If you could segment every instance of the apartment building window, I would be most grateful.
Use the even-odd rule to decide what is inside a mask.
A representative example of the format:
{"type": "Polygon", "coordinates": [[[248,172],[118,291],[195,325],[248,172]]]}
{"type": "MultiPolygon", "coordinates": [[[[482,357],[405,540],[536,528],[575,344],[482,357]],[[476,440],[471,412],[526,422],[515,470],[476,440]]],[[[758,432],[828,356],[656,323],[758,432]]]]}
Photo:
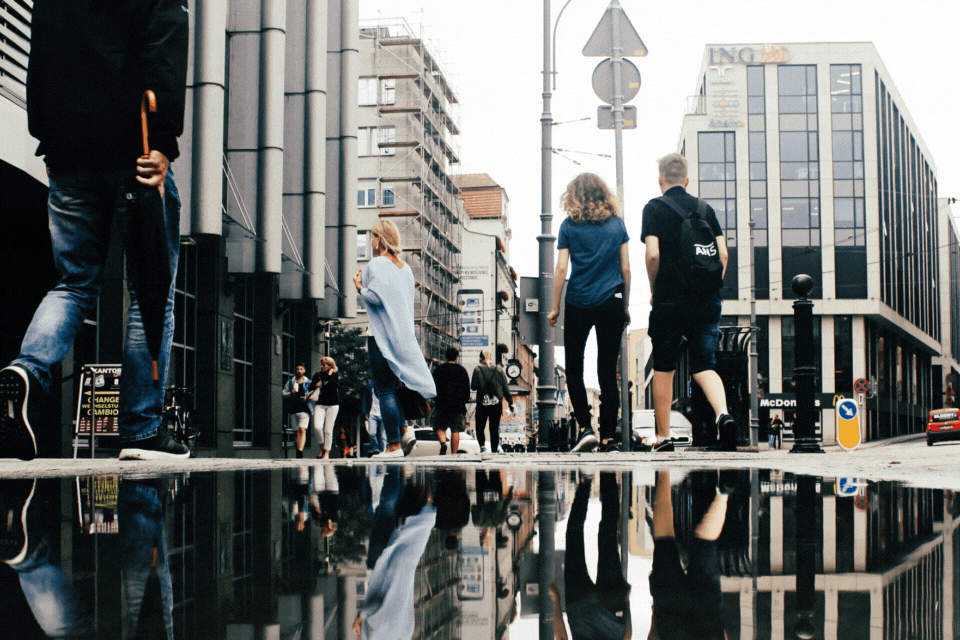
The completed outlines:
{"type": "Polygon", "coordinates": [[[392,127],[382,127],[378,129],[378,139],[379,155],[394,155],[396,151],[392,145],[396,143],[396,128],[391,126],[392,127]]]}
{"type": "Polygon", "coordinates": [[[358,130],[358,156],[363,157],[381,155],[395,155],[395,147],[389,145],[396,144],[396,132],[395,127],[360,127],[358,130]]]}
{"type": "MultiPolygon", "coordinates": [[[[297,343],[295,331],[299,306],[295,303],[290,303],[282,317],[281,339],[282,343],[281,368],[281,385],[285,385],[295,372],[297,357],[297,343]]],[[[290,414],[284,411],[282,418],[287,428],[283,430],[284,446],[293,444],[292,429],[292,419],[290,414]]]]}
{"type": "Polygon", "coordinates": [[[360,188],[358,191],[358,198],[357,203],[359,207],[372,207],[376,206],[376,188],[360,188]]]}
{"type": "Polygon", "coordinates": [[[395,191],[391,188],[384,188],[382,191],[381,205],[385,207],[391,207],[395,205],[395,191]]]}
{"type": "Polygon", "coordinates": [[[385,79],[381,81],[381,105],[393,105],[396,101],[396,79],[385,79]]]}
{"type": "Polygon", "coordinates": [[[831,65],[831,118],[832,124],[834,236],[836,268],[836,295],[837,299],[866,298],[868,294],[866,260],[865,197],[861,66],[854,64],[831,65]]]}
{"type": "Polygon", "coordinates": [[[357,260],[366,260],[368,257],[367,253],[368,241],[368,232],[362,231],[357,233],[357,260]]]}
{"type": "Polygon", "coordinates": [[[805,247],[820,245],[820,213],[816,65],[779,67],[779,91],[782,241],[783,246],[805,247]]]}
{"type": "Polygon", "coordinates": [[[169,372],[172,385],[194,389],[196,383],[197,313],[198,267],[197,245],[182,245],[180,249],[178,270],[174,287],[175,309],[175,329],[171,351],[169,372]]]}
{"type": "Polygon", "coordinates": [[[359,78],[358,85],[358,102],[360,106],[377,106],[377,93],[378,83],[377,78],[359,78]]]}
{"type": "MultiPolygon", "coordinates": [[[[699,197],[703,198],[714,210],[727,244],[730,265],[737,265],[736,161],[735,132],[702,132],[698,134],[698,165],[699,197]]],[[[738,269],[732,268],[726,271],[721,297],[735,297],[738,289],[738,269]]]]}

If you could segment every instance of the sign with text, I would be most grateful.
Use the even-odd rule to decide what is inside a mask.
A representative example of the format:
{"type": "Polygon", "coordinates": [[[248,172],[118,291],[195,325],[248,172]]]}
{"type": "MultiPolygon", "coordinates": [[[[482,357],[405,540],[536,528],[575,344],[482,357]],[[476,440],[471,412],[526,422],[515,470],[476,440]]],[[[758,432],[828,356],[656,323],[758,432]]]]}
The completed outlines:
{"type": "Polygon", "coordinates": [[[96,436],[107,435],[118,435],[119,392],[121,365],[88,365],[83,368],[80,376],[79,393],[76,421],[76,434],[89,436],[92,417],[96,436]],[[94,404],[91,408],[91,397],[94,397],[94,404]]]}

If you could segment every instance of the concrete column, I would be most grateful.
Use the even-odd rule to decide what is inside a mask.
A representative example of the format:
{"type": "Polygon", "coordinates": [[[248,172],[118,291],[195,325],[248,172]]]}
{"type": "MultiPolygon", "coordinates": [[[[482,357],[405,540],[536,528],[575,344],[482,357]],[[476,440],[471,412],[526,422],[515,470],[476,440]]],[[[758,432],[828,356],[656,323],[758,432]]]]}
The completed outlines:
{"type": "Polygon", "coordinates": [[[283,165],[284,85],[284,56],[286,32],[286,0],[261,0],[260,74],[259,79],[260,110],[258,121],[258,140],[257,203],[259,210],[257,221],[257,232],[259,240],[256,250],[256,267],[258,272],[281,273],[283,165]]]}
{"type": "Polygon", "coordinates": [[[304,297],[318,299],[325,298],[325,247],[326,165],[327,57],[327,39],[326,22],[328,7],[328,0],[307,0],[306,11],[306,54],[305,89],[306,111],[305,115],[304,186],[305,193],[304,210],[304,261],[307,272],[304,279],[304,297]]]}

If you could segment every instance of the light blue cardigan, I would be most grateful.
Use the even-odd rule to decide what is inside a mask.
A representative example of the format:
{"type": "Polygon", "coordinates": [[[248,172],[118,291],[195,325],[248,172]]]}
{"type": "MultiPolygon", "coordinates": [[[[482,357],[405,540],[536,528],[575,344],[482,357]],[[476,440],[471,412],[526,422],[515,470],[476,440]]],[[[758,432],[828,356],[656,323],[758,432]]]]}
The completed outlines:
{"type": "Polygon", "coordinates": [[[436,397],[435,383],[417,340],[415,330],[414,307],[415,285],[413,273],[409,265],[405,263],[402,269],[397,268],[388,257],[376,257],[371,260],[363,271],[361,294],[365,301],[372,334],[394,374],[409,388],[418,392],[425,398],[436,397]]]}

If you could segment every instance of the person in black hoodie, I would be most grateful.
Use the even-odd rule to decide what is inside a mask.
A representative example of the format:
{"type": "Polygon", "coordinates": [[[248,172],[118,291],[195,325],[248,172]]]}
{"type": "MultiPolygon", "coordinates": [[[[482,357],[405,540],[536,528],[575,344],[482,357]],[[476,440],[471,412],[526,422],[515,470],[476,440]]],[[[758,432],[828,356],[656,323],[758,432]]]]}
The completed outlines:
{"type": "Polygon", "coordinates": [[[470,378],[465,368],[458,363],[459,351],[454,347],[449,347],[445,354],[447,362],[438,366],[432,373],[437,392],[435,400],[434,427],[441,445],[440,455],[447,453],[447,429],[451,430],[451,453],[458,453],[460,436],[466,426],[466,404],[470,399],[470,378]]]}
{"type": "MultiPolygon", "coordinates": [[[[184,0],[72,0],[68,1],[38,0],[32,5],[31,46],[27,78],[27,104],[29,132],[40,141],[36,154],[44,157],[49,178],[49,225],[60,282],[45,297],[33,317],[17,358],[0,372],[0,402],[11,409],[0,418],[0,457],[15,456],[28,461],[37,455],[37,441],[29,420],[30,394],[47,390],[54,384],[52,370],[66,357],[83,322],[93,309],[101,286],[113,220],[116,216],[125,245],[128,234],[127,218],[134,208],[140,186],[159,187],[168,239],[169,263],[149,266],[169,269],[175,280],[178,259],[180,199],[169,164],[180,155],[177,140],[183,128],[188,42],[189,11],[184,0]],[[140,103],[147,89],[155,92],[157,110],[149,116],[151,154],[142,158],[143,142],[140,125],[140,103]]],[[[155,382],[136,294],[132,289],[120,391],[118,420],[122,459],[188,458],[189,449],[173,440],[161,427],[166,373],[174,329],[173,296],[168,298],[161,352],[157,362],[161,381],[155,382]]]]}

